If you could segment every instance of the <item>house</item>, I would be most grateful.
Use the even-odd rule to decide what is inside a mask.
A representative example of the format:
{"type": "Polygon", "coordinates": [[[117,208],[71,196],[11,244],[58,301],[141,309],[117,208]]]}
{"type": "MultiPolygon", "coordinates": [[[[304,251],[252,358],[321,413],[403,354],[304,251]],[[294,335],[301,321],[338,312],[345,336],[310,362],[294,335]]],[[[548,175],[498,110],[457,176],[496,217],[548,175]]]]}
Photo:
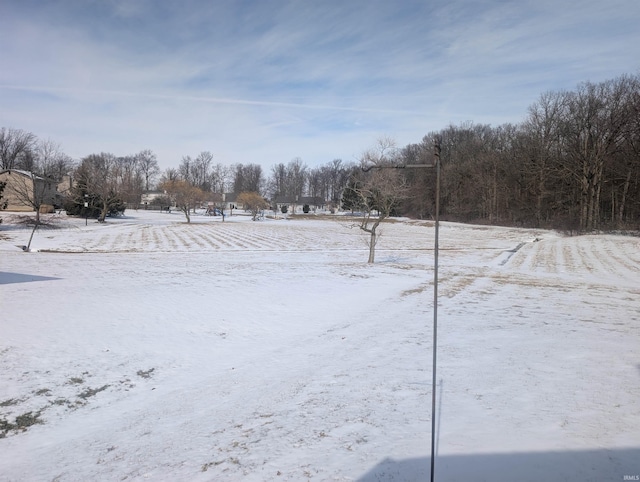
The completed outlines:
{"type": "Polygon", "coordinates": [[[309,207],[309,212],[314,212],[325,210],[326,202],[322,197],[294,196],[276,196],[272,203],[273,207],[277,212],[281,212],[283,206],[287,206],[289,213],[303,213],[305,205],[309,207]]]}
{"type": "Polygon", "coordinates": [[[221,207],[225,210],[231,211],[236,209],[243,210],[244,208],[243,204],[237,201],[238,194],[234,193],[223,193],[222,196],[221,207]]]}
{"type": "Polygon", "coordinates": [[[302,207],[300,208],[304,210],[304,206],[309,206],[310,212],[324,211],[326,207],[326,201],[322,197],[316,196],[315,197],[311,196],[304,196],[299,198],[298,204],[302,207]]]}
{"type": "Polygon", "coordinates": [[[287,212],[293,212],[295,206],[297,201],[297,196],[276,196],[272,201],[272,209],[278,213],[282,212],[282,209],[286,207],[287,212]]]}
{"type": "Polygon", "coordinates": [[[151,205],[158,204],[158,200],[162,200],[168,197],[167,193],[164,191],[159,191],[148,191],[141,194],[141,204],[146,206],[147,205],[151,205]]]}
{"type": "Polygon", "coordinates": [[[6,186],[3,193],[3,200],[6,200],[8,204],[6,210],[11,211],[30,212],[39,207],[40,212],[53,212],[54,208],[57,204],[59,197],[57,189],[57,184],[55,181],[38,176],[28,171],[12,169],[8,169],[0,171],[0,182],[6,182],[6,186]]]}

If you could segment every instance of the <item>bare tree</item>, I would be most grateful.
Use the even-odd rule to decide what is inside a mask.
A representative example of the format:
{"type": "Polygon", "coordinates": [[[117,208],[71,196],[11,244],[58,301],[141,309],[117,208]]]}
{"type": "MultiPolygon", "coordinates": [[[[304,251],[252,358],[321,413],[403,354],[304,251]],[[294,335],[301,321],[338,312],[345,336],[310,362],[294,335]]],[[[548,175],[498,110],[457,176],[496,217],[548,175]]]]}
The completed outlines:
{"type": "MultiPolygon", "coordinates": [[[[273,198],[287,198],[293,205],[293,211],[295,214],[297,200],[307,192],[307,188],[309,176],[309,169],[300,158],[295,158],[286,165],[280,163],[272,167],[269,190],[273,198]]],[[[315,172],[314,181],[315,179],[314,188],[319,189],[319,176],[315,172]]],[[[317,194],[311,193],[315,196],[317,194]]]]}
{"type": "Polygon", "coordinates": [[[156,156],[151,150],[143,150],[136,155],[137,163],[138,166],[144,181],[144,191],[149,191],[160,171],[156,156]]]}
{"type": "Polygon", "coordinates": [[[295,158],[287,164],[288,195],[296,197],[300,197],[304,195],[308,176],[308,168],[304,163],[301,158],[295,158]]]}
{"type": "Polygon", "coordinates": [[[273,198],[280,196],[287,196],[287,169],[284,163],[280,163],[275,165],[271,169],[271,177],[269,183],[269,189],[270,193],[273,198]]]}
{"type": "Polygon", "coordinates": [[[354,173],[354,179],[349,188],[359,199],[363,211],[363,215],[358,228],[369,234],[369,254],[368,263],[375,263],[375,248],[380,235],[378,228],[383,221],[388,218],[406,195],[406,184],[404,178],[398,170],[394,168],[398,158],[398,153],[394,141],[388,138],[383,138],[377,141],[376,147],[365,152],[361,158],[361,165],[364,172],[354,173]]]}
{"type": "Polygon", "coordinates": [[[624,77],[619,79],[598,84],[586,83],[581,84],[576,92],[571,95],[568,102],[568,116],[564,125],[566,145],[565,167],[580,185],[580,229],[590,230],[599,226],[601,194],[604,185],[607,165],[624,142],[624,128],[627,121],[625,97],[629,93],[627,89],[628,78],[624,77]]]}
{"type": "Polygon", "coordinates": [[[209,173],[208,183],[212,192],[219,193],[223,193],[228,192],[232,183],[231,171],[229,167],[219,163],[212,167],[209,173]]]}
{"type": "MultiPolygon", "coordinates": [[[[611,207],[612,217],[616,220],[619,227],[624,225],[626,219],[633,219],[633,212],[628,209],[633,203],[633,192],[640,192],[638,188],[640,184],[640,145],[640,77],[630,78],[628,97],[626,101],[627,121],[624,127],[624,143],[621,149],[617,154],[611,169],[611,187],[613,191],[611,195],[611,207]]],[[[640,209],[640,200],[635,196],[636,214],[640,209]]]]}
{"type": "Polygon", "coordinates": [[[327,167],[321,167],[319,168],[314,168],[309,170],[307,177],[308,190],[307,191],[309,195],[315,198],[319,197],[325,200],[327,199],[328,185],[327,167]]]}
{"type": "Polygon", "coordinates": [[[198,201],[202,199],[203,195],[202,190],[183,179],[178,179],[174,180],[167,180],[160,185],[160,189],[166,192],[175,204],[178,209],[184,213],[188,224],[191,221],[190,214],[191,209],[195,209],[198,201]]]}
{"type": "Polygon", "coordinates": [[[143,174],[139,162],[139,156],[134,156],[116,157],[113,167],[114,171],[113,173],[117,191],[122,199],[128,203],[138,205],[140,202],[144,184],[143,174]]]}
{"type": "Polygon", "coordinates": [[[259,164],[237,164],[232,168],[233,172],[233,192],[237,194],[244,192],[261,192],[264,184],[264,178],[262,168],[259,164]]]}
{"type": "Polygon", "coordinates": [[[52,210],[56,200],[56,187],[58,179],[56,175],[60,168],[60,164],[68,161],[68,157],[64,153],[60,145],[50,140],[42,140],[35,145],[32,153],[31,171],[19,170],[8,171],[12,178],[10,186],[10,190],[13,197],[18,203],[31,208],[36,212],[36,224],[40,224],[40,213],[46,205],[51,206],[46,210],[52,210]]]}
{"type": "Polygon", "coordinates": [[[20,165],[19,161],[24,157],[31,156],[31,152],[35,146],[37,138],[34,134],[18,129],[1,127],[0,130],[0,169],[11,169],[29,167],[24,165],[20,165]]]}
{"type": "Polygon", "coordinates": [[[519,163],[522,174],[522,185],[526,193],[534,196],[534,214],[537,226],[541,226],[550,214],[553,204],[554,190],[552,181],[562,175],[559,165],[559,160],[562,154],[561,127],[566,115],[567,101],[567,96],[565,92],[557,93],[549,92],[540,96],[539,100],[530,106],[528,117],[521,128],[521,141],[519,147],[522,159],[519,163]]]}
{"type": "Polygon", "coordinates": [[[179,178],[186,181],[191,185],[195,185],[196,177],[194,171],[195,165],[194,160],[188,155],[183,157],[179,166],[178,169],[179,178]]]}
{"type": "Polygon", "coordinates": [[[193,184],[204,191],[211,191],[212,187],[210,183],[210,178],[211,164],[213,160],[213,155],[208,151],[203,151],[194,159],[192,168],[193,178],[193,184]]]}
{"type": "Polygon", "coordinates": [[[56,203],[57,185],[56,171],[60,168],[60,164],[67,162],[68,158],[61,149],[60,145],[50,140],[43,140],[38,142],[30,152],[31,160],[31,171],[17,170],[8,170],[11,181],[8,194],[19,204],[31,208],[36,214],[33,228],[25,250],[29,251],[34,234],[41,223],[40,215],[43,211],[52,212],[56,203]]]}
{"type": "Polygon", "coordinates": [[[109,211],[118,196],[117,158],[112,154],[108,153],[101,153],[99,154],[92,154],[82,159],[81,163],[77,171],[78,182],[79,188],[91,197],[96,199],[99,204],[100,213],[98,217],[98,222],[104,222],[109,211]]]}
{"type": "Polygon", "coordinates": [[[263,210],[268,208],[269,204],[259,193],[255,192],[241,192],[237,198],[237,202],[242,204],[245,208],[251,212],[253,221],[256,221],[258,214],[263,210]]]}
{"type": "Polygon", "coordinates": [[[178,170],[174,168],[167,168],[162,174],[160,178],[160,185],[162,185],[168,181],[172,181],[176,180],[180,178],[180,174],[178,170]]]}

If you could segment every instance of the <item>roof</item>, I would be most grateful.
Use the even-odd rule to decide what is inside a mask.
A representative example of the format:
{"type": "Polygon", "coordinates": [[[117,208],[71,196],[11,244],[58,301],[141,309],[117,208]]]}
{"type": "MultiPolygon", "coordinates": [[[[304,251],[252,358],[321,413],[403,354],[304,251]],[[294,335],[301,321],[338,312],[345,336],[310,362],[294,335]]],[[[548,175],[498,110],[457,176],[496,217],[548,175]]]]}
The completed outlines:
{"type": "Polygon", "coordinates": [[[0,175],[6,173],[10,174],[15,173],[17,173],[26,177],[37,180],[46,181],[46,179],[40,176],[36,175],[29,171],[17,169],[5,169],[0,171],[0,175]]]}
{"type": "Polygon", "coordinates": [[[300,196],[301,197],[293,196],[277,196],[274,200],[275,203],[280,204],[295,204],[302,205],[307,204],[316,206],[325,204],[326,202],[322,197],[318,197],[300,196]]]}

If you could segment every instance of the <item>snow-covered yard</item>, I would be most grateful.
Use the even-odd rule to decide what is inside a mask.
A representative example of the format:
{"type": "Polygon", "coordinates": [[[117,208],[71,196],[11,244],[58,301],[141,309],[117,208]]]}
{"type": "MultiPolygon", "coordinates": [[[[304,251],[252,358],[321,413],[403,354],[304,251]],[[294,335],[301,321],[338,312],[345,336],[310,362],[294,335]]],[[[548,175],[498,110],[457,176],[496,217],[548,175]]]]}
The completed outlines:
{"type": "MultiPolygon", "coordinates": [[[[166,480],[171,481],[382,481],[427,480],[430,471],[433,223],[402,220],[384,225],[375,265],[366,265],[367,249],[362,235],[342,217],[253,221],[243,215],[225,219],[197,216],[189,226],[179,214],[135,211],[103,224],[61,216],[55,229],[38,230],[28,254],[16,246],[27,244],[29,229],[13,225],[8,217],[0,227],[0,438],[0,481],[166,480]]],[[[566,237],[551,231],[441,224],[436,471],[437,481],[635,480],[640,474],[640,237],[605,235],[566,237]]]]}

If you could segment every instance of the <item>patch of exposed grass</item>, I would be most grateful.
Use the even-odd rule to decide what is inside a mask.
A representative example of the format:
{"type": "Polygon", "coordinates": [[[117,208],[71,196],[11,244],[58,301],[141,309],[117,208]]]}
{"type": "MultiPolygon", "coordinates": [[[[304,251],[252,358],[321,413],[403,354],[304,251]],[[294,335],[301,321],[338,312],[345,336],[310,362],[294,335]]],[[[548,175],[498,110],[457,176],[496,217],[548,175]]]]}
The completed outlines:
{"type": "Polygon", "coordinates": [[[153,371],[154,373],[155,368],[151,368],[150,370],[144,371],[141,370],[137,371],[137,375],[143,378],[151,378],[153,371]]]}
{"type": "Polygon", "coordinates": [[[201,469],[202,472],[205,472],[211,467],[217,466],[223,463],[225,461],[224,460],[220,461],[210,462],[203,465],[201,469]]]}
{"type": "Polygon", "coordinates": [[[5,407],[9,406],[16,405],[22,401],[23,400],[19,399],[11,398],[13,399],[8,399],[1,402],[0,403],[0,407],[5,407]]]}
{"type": "Polygon", "coordinates": [[[28,427],[37,424],[41,424],[44,422],[39,418],[42,412],[38,411],[39,412],[27,412],[21,415],[17,416],[14,423],[9,422],[7,419],[0,419],[0,438],[5,438],[8,433],[12,431],[16,432],[19,431],[26,431],[28,427]]]}
{"type": "Polygon", "coordinates": [[[80,393],[78,396],[79,397],[83,399],[86,399],[90,397],[94,396],[98,393],[107,389],[110,385],[109,386],[108,384],[98,388],[89,388],[80,393]]]}

